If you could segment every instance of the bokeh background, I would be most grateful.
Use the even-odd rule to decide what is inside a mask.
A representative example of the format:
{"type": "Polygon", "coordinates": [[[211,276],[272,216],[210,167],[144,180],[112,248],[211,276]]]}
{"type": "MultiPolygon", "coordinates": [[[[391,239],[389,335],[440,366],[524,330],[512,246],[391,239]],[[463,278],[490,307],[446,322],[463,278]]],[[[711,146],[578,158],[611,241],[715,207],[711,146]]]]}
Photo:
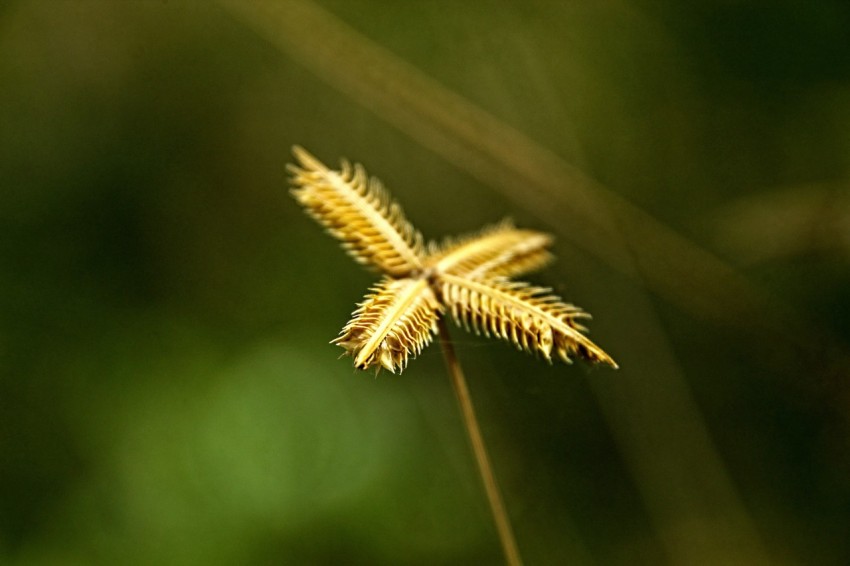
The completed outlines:
{"type": "Polygon", "coordinates": [[[357,267],[288,196],[285,166],[298,143],[331,165],[343,156],[362,162],[391,189],[413,222],[431,239],[471,231],[504,217],[555,234],[557,263],[530,278],[594,313],[591,336],[620,362],[620,371],[548,364],[458,329],[453,334],[526,564],[847,564],[850,560],[850,267],[850,5],[839,0],[674,2],[665,0],[412,2],[341,0],[258,2],[9,0],[0,11],[0,563],[15,564],[499,564],[501,553],[438,347],[432,344],[402,375],[359,373],[329,344],[375,277],[357,267]]]}

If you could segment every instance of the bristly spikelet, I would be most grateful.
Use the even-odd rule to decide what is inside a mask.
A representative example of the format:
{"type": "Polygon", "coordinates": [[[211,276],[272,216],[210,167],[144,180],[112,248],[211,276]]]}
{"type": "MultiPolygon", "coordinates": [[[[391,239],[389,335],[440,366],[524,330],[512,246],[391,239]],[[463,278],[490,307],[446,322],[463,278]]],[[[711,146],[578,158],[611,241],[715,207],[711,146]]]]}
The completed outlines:
{"type": "MultiPolygon", "coordinates": [[[[374,286],[333,342],[354,358],[355,368],[382,367],[394,373],[404,370],[411,356],[417,356],[438,332],[447,330],[440,317],[448,307],[458,324],[511,342],[520,349],[538,353],[550,361],[553,350],[565,363],[578,356],[618,368],[614,360],[581,333],[587,330],[575,321],[590,315],[550,294],[550,290],[514,281],[509,278],[539,268],[552,259],[547,249],[552,237],[542,233],[516,229],[508,220],[472,236],[425,247],[422,239],[376,179],[369,179],[361,166],[342,161],[342,171],[332,171],[297,145],[292,149],[301,166],[290,165],[293,197],[342,244],[357,261],[383,272],[384,279],[374,286]]],[[[443,349],[508,563],[517,566],[521,561],[480,434],[463,375],[447,337],[442,337],[443,349]]]]}
{"type": "Polygon", "coordinates": [[[392,372],[400,372],[406,367],[409,357],[418,355],[424,347],[428,345],[437,331],[437,318],[442,311],[442,307],[425,279],[385,279],[373,288],[372,292],[353,314],[353,318],[343,329],[339,337],[331,342],[342,347],[355,358],[354,363],[360,370],[376,365],[380,365],[392,372]]]}
{"type": "Polygon", "coordinates": [[[405,218],[399,205],[393,202],[378,180],[369,178],[362,167],[343,161],[341,171],[331,170],[297,145],[292,149],[301,166],[289,165],[294,198],[348,250],[355,260],[384,274],[384,279],[371,290],[334,342],[353,357],[356,368],[383,367],[394,373],[404,370],[410,357],[418,355],[437,332],[437,320],[448,307],[458,324],[511,342],[519,348],[539,354],[551,362],[553,352],[569,364],[574,356],[618,367],[612,358],[582,334],[587,330],[576,321],[591,315],[551,294],[548,290],[509,279],[542,267],[553,258],[547,249],[553,239],[546,233],[517,229],[506,220],[474,235],[427,246],[427,254],[422,237],[405,218]]]}
{"type": "Polygon", "coordinates": [[[448,240],[439,246],[433,244],[429,246],[429,256],[425,263],[437,273],[445,273],[473,278],[480,278],[501,276],[512,277],[542,268],[552,260],[552,256],[546,249],[552,242],[552,236],[540,232],[515,228],[510,220],[505,220],[495,225],[488,227],[476,234],[448,240]]]}
{"type": "Polygon", "coordinates": [[[439,278],[441,301],[448,307],[457,323],[478,333],[482,332],[511,342],[519,348],[531,352],[537,352],[550,362],[553,349],[564,362],[571,363],[572,356],[580,356],[590,361],[607,363],[616,369],[617,364],[602,350],[581,333],[587,329],[575,321],[590,316],[579,308],[561,301],[559,297],[549,294],[550,290],[502,279],[476,280],[443,273],[439,278]]]}
{"type": "Polygon", "coordinates": [[[343,160],[340,172],[331,170],[303,149],[296,146],[292,150],[302,166],[288,165],[292,174],[293,194],[311,216],[326,227],[330,234],[342,241],[345,248],[360,263],[369,266],[383,273],[398,277],[404,277],[422,268],[423,242],[421,234],[415,230],[405,217],[400,206],[392,200],[379,181],[369,177],[359,164],[352,165],[343,160]]]}

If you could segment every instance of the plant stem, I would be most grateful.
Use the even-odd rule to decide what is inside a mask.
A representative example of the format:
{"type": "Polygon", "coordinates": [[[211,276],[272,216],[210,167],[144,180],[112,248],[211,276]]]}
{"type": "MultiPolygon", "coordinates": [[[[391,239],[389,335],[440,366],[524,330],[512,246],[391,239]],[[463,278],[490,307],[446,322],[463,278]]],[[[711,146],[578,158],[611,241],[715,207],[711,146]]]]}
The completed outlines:
{"type": "Polygon", "coordinates": [[[508,566],[521,566],[522,562],[510,523],[479,427],[463,372],[450,340],[446,321],[441,317],[438,322],[440,341],[446,364],[460,407],[464,422],[487,496],[508,566]]]}

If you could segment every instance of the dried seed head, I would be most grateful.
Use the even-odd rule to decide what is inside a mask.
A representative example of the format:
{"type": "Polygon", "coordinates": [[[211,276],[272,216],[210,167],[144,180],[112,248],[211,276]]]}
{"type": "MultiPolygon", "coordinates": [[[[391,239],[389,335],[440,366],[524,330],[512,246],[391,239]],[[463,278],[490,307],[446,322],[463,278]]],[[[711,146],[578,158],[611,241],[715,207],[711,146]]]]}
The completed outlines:
{"type": "Polygon", "coordinates": [[[551,260],[549,235],[534,231],[517,229],[507,220],[486,229],[479,234],[428,246],[426,255],[422,237],[405,218],[399,205],[393,202],[378,180],[369,178],[362,167],[343,161],[341,171],[332,171],[300,147],[294,149],[301,166],[290,165],[294,196],[348,251],[357,261],[382,273],[386,277],[375,286],[333,343],[343,347],[360,370],[375,366],[395,372],[403,370],[411,356],[416,356],[434,338],[438,317],[448,307],[458,325],[509,341],[520,349],[538,353],[551,362],[553,352],[569,364],[576,357],[617,367],[612,358],[581,333],[587,330],[576,321],[590,315],[550,294],[548,290],[507,279],[540,268],[551,260]]]}
{"type": "Polygon", "coordinates": [[[540,232],[516,229],[510,220],[505,220],[500,223],[484,229],[480,233],[455,240],[449,239],[439,246],[432,245],[425,265],[430,267],[437,273],[446,273],[478,279],[497,276],[512,277],[542,268],[552,260],[552,256],[546,249],[552,242],[551,236],[540,232]]]}
{"type": "Polygon", "coordinates": [[[499,278],[479,280],[442,273],[438,278],[440,287],[439,294],[443,303],[451,312],[457,324],[488,336],[492,335],[511,342],[519,348],[531,352],[537,352],[550,362],[553,349],[567,364],[574,357],[581,357],[589,361],[606,363],[616,368],[616,364],[611,357],[581,333],[587,329],[576,321],[591,316],[579,308],[561,301],[559,297],[549,294],[550,290],[499,278]]]}
{"type": "Polygon", "coordinates": [[[303,149],[296,146],[292,150],[302,166],[289,165],[293,195],[313,218],[326,227],[329,233],[343,242],[343,247],[360,263],[392,276],[402,277],[422,268],[423,239],[405,217],[400,206],[392,200],[379,181],[369,177],[359,164],[353,166],[344,160],[340,171],[332,171],[303,149]]]}
{"type": "Polygon", "coordinates": [[[343,347],[354,359],[354,365],[360,369],[365,369],[375,365],[380,365],[392,372],[401,371],[406,367],[409,357],[418,355],[424,347],[428,345],[436,331],[437,318],[443,310],[425,278],[412,279],[385,279],[373,288],[371,293],[354,313],[354,317],[343,329],[339,337],[331,342],[343,347]]]}

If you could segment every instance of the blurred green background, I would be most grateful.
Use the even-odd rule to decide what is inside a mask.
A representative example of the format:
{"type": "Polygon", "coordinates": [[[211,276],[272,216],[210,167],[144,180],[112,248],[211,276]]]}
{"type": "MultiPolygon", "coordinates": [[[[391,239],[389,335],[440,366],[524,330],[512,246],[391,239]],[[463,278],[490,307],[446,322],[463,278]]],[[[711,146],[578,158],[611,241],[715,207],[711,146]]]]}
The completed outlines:
{"type": "Polygon", "coordinates": [[[430,239],[471,231],[504,217],[555,234],[558,263],[530,277],[593,313],[592,337],[620,363],[620,371],[553,365],[458,330],[453,335],[526,564],[847,564],[850,560],[850,267],[850,5],[839,0],[773,1],[384,2],[376,0],[260,3],[11,0],[0,6],[0,562],[8,564],[499,564],[502,556],[437,345],[426,350],[402,375],[359,373],[329,344],[375,277],[356,266],[288,196],[285,166],[296,142],[332,166],[342,156],[361,162],[388,186],[412,220],[430,239]]]}

